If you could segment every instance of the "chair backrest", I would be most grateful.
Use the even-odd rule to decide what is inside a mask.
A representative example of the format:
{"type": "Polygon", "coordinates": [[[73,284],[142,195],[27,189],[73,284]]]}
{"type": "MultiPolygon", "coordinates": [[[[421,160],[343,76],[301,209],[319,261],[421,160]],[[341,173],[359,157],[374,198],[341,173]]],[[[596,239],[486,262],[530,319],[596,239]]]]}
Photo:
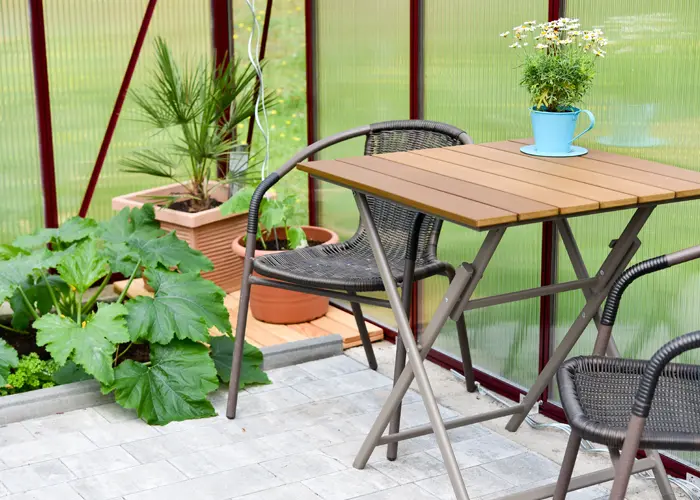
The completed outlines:
{"type": "MultiPolygon", "coordinates": [[[[370,125],[370,130],[366,137],[365,154],[369,155],[469,144],[474,143],[467,133],[455,127],[443,123],[421,120],[407,120],[382,122],[370,125]]],[[[410,209],[386,200],[368,196],[368,203],[388,258],[402,259],[405,252],[416,212],[410,209]]],[[[423,221],[419,237],[417,261],[436,257],[436,247],[442,221],[427,215],[423,221]]],[[[364,228],[361,223],[353,239],[365,240],[364,228]]]]}

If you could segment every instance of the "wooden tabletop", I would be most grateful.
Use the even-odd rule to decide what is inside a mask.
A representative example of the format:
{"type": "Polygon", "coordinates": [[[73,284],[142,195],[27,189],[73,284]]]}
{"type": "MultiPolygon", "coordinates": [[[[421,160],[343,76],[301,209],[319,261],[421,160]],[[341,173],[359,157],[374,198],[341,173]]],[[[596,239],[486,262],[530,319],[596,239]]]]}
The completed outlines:
{"type": "Polygon", "coordinates": [[[520,152],[520,146],[532,142],[526,139],[482,144],[459,146],[329,160],[301,162],[297,167],[315,177],[366,193],[391,200],[429,214],[477,229],[482,229],[505,224],[524,223],[565,215],[591,213],[612,209],[632,208],[639,205],[700,197],[700,173],[654,162],[593,150],[580,157],[561,158],[529,156],[520,152]]]}

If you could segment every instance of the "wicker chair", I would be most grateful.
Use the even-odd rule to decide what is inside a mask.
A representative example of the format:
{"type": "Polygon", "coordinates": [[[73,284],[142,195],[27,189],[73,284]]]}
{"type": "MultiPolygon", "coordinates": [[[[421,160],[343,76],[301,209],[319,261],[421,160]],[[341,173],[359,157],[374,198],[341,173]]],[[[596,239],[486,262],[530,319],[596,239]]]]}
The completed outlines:
{"type": "MultiPolygon", "coordinates": [[[[300,162],[334,144],[358,137],[366,137],[364,151],[366,155],[468,144],[473,142],[466,132],[446,124],[420,120],[382,122],[349,130],[321,140],[305,148],[262,182],[256,190],[249,211],[247,247],[237,325],[237,343],[234,358],[227,413],[229,418],[235,418],[239,370],[245,332],[250,286],[254,284],[295,290],[349,301],[357,324],[370,367],[376,370],[377,364],[361,310],[361,303],[389,307],[388,301],[356,294],[367,292],[383,291],[384,287],[373,257],[365,229],[361,223],[356,232],[349,240],[338,244],[312,247],[252,259],[258,216],[258,206],[265,192],[300,162]],[[253,270],[264,277],[251,276],[253,270]]],[[[442,221],[390,202],[368,196],[370,207],[392,271],[398,285],[402,286],[403,306],[410,309],[411,287],[414,281],[437,275],[445,275],[450,281],[454,275],[454,267],[437,259],[437,243],[442,221]]],[[[463,316],[457,323],[457,327],[468,390],[475,391],[465,323],[463,316]]],[[[397,336],[397,377],[405,364],[405,351],[397,336]]]]}
{"type": "Polygon", "coordinates": [[[616,500],[624,499],[631,473],[652,469],[664,499],[675,499],[657,451],[647,451],[647,458],[634,462],[638,449],[651,450],[677,450],[700,451],[700,366],[669,363],[673,358],[688,350],[700,347],[700,332],[690,333],[672,340],[657,351],[649,361],[634,360],[603,356],[609,344],[615,352],[614,343],[609,342],[622,294],[635,279],[647,274],[700,257],[700,246],[642,262],[625,271],[612,287],[602,315],[600,328],[593,356],[573,358],[564,363],[557,374],[562,404],[572,429],[554,496],[555,500],[564,498],[567,491],[610,480],[613,475],[613,470],[600,471],[571,480],[573,468],[582,438],[609,447],[614,467],[614,481],[610,498],[616,500]]]}

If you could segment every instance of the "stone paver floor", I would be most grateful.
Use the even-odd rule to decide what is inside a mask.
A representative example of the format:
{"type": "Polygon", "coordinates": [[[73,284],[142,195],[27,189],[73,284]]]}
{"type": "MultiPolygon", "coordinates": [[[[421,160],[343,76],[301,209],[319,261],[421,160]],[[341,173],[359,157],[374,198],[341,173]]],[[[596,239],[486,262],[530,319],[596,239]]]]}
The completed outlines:
{"type": "MultiPolygon", "coordinates": [[[[352,462],[360,443],[388,394],[393,349],[384,343],[377,348],[381,373],[369,371],[362,361],[362,349],[333,358],[271,371],[272,385],[246,391],[239,400],[239,418],[231,422],[224,417],[225,393],[216,393],[212,399],[221,416],[152,428],[136,418],[134,413],[111,404],[0,427],[0,497],[9,500],[226,500],[234,498],[244,500],[429,500],[453,498],[441,457],[432,435],[401,443],[397,462],[386,462],[383,448],[379,448],[364,471],[352,469],[352,462]]],[[[566,439],[562,432],[522,428],[516,435],[503,431],[504,420],[449,431],[471,499],[489,499],[556,478],[566,439]]],[[[465,392],[462,385],[447,372],[433,365],[429,367],[444,418],[492,409],[497,403],[465,392]]],[[[403,406],[403,426],[413,426],[429,422],[418,393],[410,392],[403,406]]],[[[634,480],[629,498],[657,498],[650,481],[634,480]]],[[[576,470],[580,473],[606,466],[607,457],[582,456],[576,470]]],[[[577,500],[606,498],[607,488],[599,486],[568,496],[577,500]]]]}

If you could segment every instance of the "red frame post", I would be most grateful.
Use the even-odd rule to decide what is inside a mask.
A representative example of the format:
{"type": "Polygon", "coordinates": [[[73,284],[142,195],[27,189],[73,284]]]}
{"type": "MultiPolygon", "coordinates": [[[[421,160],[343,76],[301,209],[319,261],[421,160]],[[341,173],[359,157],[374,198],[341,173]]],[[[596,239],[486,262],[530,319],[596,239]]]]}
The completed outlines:
{"type": "MultiPolygon", "coordinates": [[[[233,53],[233,18],[231,0],[211,0],[211,28],[212,44],[214,63],[215,68],[225,67],[228,64],[233,53]]],[[[226,177],[228,170],[228,161],[220,161],[217,168],[217,174],[219,178],[226,177]]]]}
{"type": "MultiPolygon", "coordinates": [[[[317,63],[315,50],[317,41],[316,30],[316,0],[305,0],[305,50],[306,92],[307,144],[312,144],[318,139],[317,122],[317,96],[316,92],[317,84],[317,78],[316,67],[317,63]]],[[[316,184],[312,176],[308,176],[308,185],[307,183],[308,199],[309,225],[318,225],[316,184]]]]}
{"type": "Polygon", "coordinates": [[[142,22],[133,47],[131,56],[129,61],[120,87],[117,96],[93,170],[80,207],[79,214],[82,218],[86,216],[109,149],[119,118],[145,39],[158,0],[149,0],[142,22]]]}
{"type": "Polygon", "coordinates": [[[47,56],[43,0],[29,0],[28,4],[35,96],[39,154],[43,200],[44,226],[53,228],[58,227],[58,213],[52,128],[50,93],[47,56]]]}

